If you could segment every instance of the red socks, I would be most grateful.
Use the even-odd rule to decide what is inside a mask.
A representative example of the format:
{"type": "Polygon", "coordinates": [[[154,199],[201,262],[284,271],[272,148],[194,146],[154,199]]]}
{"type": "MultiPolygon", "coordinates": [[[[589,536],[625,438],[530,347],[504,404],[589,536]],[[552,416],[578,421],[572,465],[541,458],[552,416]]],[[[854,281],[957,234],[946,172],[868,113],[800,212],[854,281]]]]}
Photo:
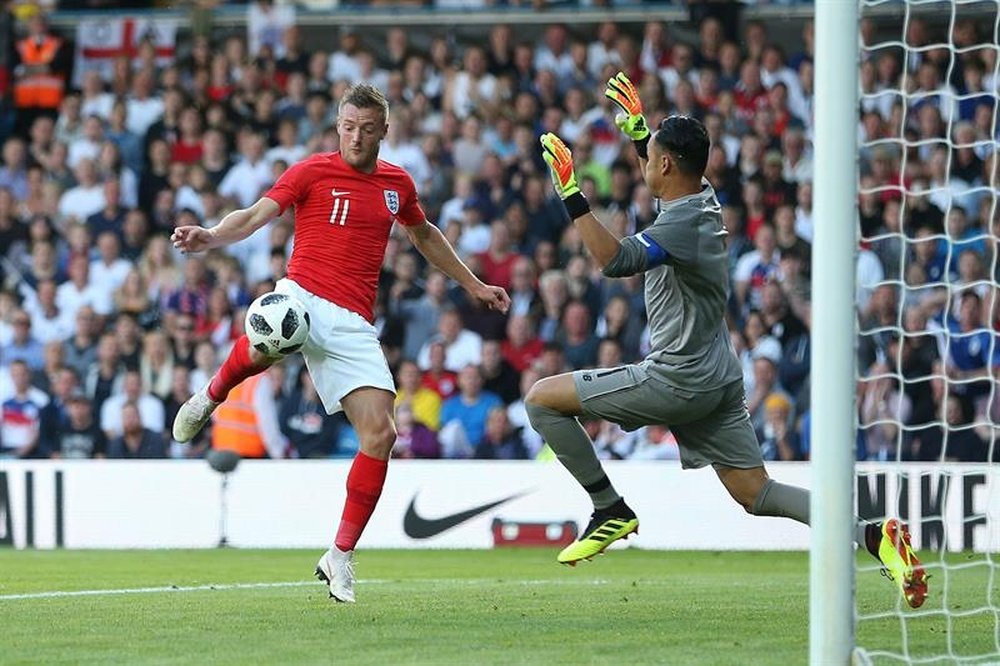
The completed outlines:
{"type": "Polygon", "coordinates": [[[371,457],[362,452],[358,452],[355,458],[347,479],[347,497],[335,542],[336,547],[344,552],[354,549],[378,502],[386,477],[388,461],[371,457]]]}
{"type": "Polygon", "coordinates": [[[230,354],[210,382],[207,391],[208,397],[215,402],[221,402],[225,400],[229,392],[247,378],[260,373],[268,366],[254,366],[249,353],[249,341],[246,335],[242,335],[236,342],[230,354]]]}

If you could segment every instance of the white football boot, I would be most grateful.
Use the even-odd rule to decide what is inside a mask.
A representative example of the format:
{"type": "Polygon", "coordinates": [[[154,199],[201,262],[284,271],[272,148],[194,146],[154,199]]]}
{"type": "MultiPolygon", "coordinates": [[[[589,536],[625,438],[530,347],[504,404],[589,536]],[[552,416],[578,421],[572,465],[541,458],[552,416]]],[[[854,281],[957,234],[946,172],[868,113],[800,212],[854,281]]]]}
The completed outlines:
{"type": "Polygon", "coordinates": [[[354,586],[355,577],[353,563],[353,550],[344,552],[333,546],[321,557],[316,567],[315,574],[318,579],[328,584],[330,597],[339,602],[350,603],[355,603],[354,586]]]}
{"type": "Polygon", "coordinates": [[[172,427],[172,435],[174,440],[181,443],[189,442],[200,432],[220,403],[216,402],[209,398],[206,386],[191,396],[179,409],[172,427]]]}

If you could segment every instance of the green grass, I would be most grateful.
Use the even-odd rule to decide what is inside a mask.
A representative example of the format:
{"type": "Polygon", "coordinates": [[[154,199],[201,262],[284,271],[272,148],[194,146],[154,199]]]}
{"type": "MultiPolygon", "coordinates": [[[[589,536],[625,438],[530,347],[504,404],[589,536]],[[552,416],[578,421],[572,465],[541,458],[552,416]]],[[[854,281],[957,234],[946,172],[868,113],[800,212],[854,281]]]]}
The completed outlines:
{"type": "MultiPolygon", "coordinates": [[[[553,550],[499,550],[491,551],[366,551],[358,555],[358,604],[331,604],[322,585],[292,587],[0,600],[0,663],[196,663],[495,664],[802,664],[808,657],[808,561],[806,553],[715,553],[619,551],[572,569],[555,565],[553,550]]],[[[0,596],[36,592],[307,580],[320,553],[311,551],[0,551],[0,596]]],[[[981,613],[949,626],[941,613],[908,618],[911,655],[945,653],[949,636],[957,654],[990,653],[994,648],[994,615],[981,613]]],[[[984,604],[988,569],[979,567],[950,575],[948,605],[953,609],[984,604]]],[[[858,604],[864,614],[897,609],[895,589],[874,571],[858,575],[858,604]]],[[[858,638],[867,646],[900,650],[900,620],[893,618],[862,623],[858,638]]],[[[935,589],[925,608],[942,608],[943,598],[935,589]]],[[[936,572],[931,584],[942,582],[944,574],[936,572]]]]}

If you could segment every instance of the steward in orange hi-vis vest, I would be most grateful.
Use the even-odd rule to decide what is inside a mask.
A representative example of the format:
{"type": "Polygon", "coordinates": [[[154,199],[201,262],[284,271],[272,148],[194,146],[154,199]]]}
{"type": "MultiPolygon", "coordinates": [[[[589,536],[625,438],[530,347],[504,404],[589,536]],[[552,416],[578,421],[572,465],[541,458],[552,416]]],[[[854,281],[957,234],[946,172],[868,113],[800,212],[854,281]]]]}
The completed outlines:
{"type": "Polygon", "coordinates": [[[263,458],[267,456],[267,449],[259,427],[258,418],[254,408],[254,393],[263,375],[256,375],[247,379],[231,390],[227,398],[215,411],[211,437],[212,448],[233,451],[245,458],[263,458]]]}
{"type": "Polygon", "coordinates": [[[14,105],[19,108],[58,109],[66,86],[65,77],[53,70],[53,64],[62,46],[62,40],[52,35],[30,35],[17,43],[17,54],[24,72],[18,76],[14,84],[14,105]]]}

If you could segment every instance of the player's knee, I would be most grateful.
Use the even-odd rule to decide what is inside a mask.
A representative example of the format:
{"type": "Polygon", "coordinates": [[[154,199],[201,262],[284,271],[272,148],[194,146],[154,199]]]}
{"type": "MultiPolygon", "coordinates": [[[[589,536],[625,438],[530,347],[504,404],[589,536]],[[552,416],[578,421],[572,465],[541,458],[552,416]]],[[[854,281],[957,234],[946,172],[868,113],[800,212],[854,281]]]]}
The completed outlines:
{"type": "Polygon", "coordinates": [[[758,489],[748,485],[741,485],[733,484],[726,487],[731,496],[748,514],[755,515],[758,496],[758,489]]]}
{"type": "Polygon", "coordinates": [[[560,416],[558,412],[548,406],[544,393],[544,389],[538,391],[539,383],[536,383],[529,391],[525,398],[525,407],[528,418],[532,425],[537,430],[539,425],[548,418],[555,416],[560,416]]]}
{"type": "Polygon", "coordinates": [[[270,357],[262,353],[251,346],[248,349],[248,354],[251,362],[255,367],[262,368],[267,368],[278,360],[281,360],[273,357],[270,357]]]}
{"type": "Polygon", "coordinates": [[[394,425],[391,420],[387,419],[375,426],[367,428],[364,432],[359,432],[359,437],[361,450],[367,455],[381,459],[388,458],[395,443],[396,439],[396,431],[394,425]]]}
{"type": "Polygon", "coordinates": [[[524,399],[526,410],[530,411],[540,406],[542,406],[544,397],[544,391],[538,387],[540,387],[541,382],[537,382],[532,385],[524,399]]]}
{"type": "Polygon", "coordinates": [[[740,505],[747,514],[755,515],[756,497],[740,496],[741,497],[733,497],[740,505]]]}

